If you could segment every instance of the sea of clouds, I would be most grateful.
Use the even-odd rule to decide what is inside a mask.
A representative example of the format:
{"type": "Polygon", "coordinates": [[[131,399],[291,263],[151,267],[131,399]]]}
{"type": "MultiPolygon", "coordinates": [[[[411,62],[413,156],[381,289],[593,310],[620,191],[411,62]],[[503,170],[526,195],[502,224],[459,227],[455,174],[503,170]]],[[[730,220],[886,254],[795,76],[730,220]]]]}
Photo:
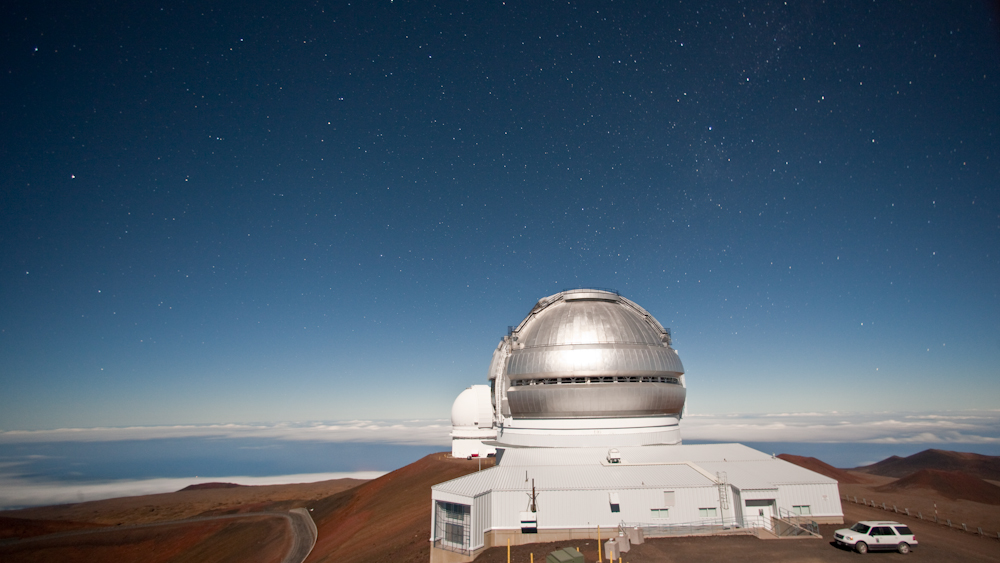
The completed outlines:
{"type": "Polygon", "coordinates": [[[957,445],[1000,444],[1000,410],[941,413],[837,413],[839,412],[718,415],[689,415],[682,421],[682,436],[687,440],[745,442],[808,442],[886,444],[953,444],[957,445]]]}
{"type": "MultiPolygon", "coordinates": [[[[6,508],[87,501],[122,496],[172,492],[196,482],[221,481],[250,485],[312,482],[346,477],[370,480],[411,461],[414,455],[449,449],[451,424],[445,420],[418,420],[396,421],[357,420],[330,422],[193,425],[107,428],[71,428],[25,431],[0,431],[0,508],[6,508]],[[121,448],[142,457],[144,450],[135,444],[166,444],[173,448],[208,441],[214,444],[240,444],[240,450],[259,448],[265,452],[256,458],[258,465],[270,455],[268,448],[285,449],[305,458],[315,451],[303,448],[324,444],[354,456],[380,455],[378,471],[290,471],[280,475],[258,475],[251,471],[209,475],[124,477],[90,479],[74,476],[73,465],[85,465],[80,458],[81,447],[121,448]],[[402,452],[399,457],[385,456],[386,448],[402,452]],[[31,452],[46,451],[44,457],[31,452]],[[47,470],[39,470],[44,460],[47,470]]],[[[828,444],[826,451],[833,452],[833,448],[862,450],[875,461],[890,454],[920,451],[924,446],[996,454],[1000,447],[1000,410],[938,413],[796,413],[724,415],[690,414],[680,423],[685,442],[737,442],[754,444],[797,444],[799,449],[828,444]]],[[[220,448],[218,455],[223,456],[227,450],[220,448]]]]}
{"type": "MultiPolygon", "coordinates": [[[[287,475],[265,477],[251,476],[229,476],[221,479],[175,478],[128,479],[100,482],[70,482],[54,480],[26,479],[16,474],[0,474],[0,509],[73,503],[119,497],[157,494],[178,491],[196,482],[217,481],[247,485],[269,485],[295,483],[310,483],[327,480],[347,478],[360,479],[373,479],[384,475],[385,471],[364,471],[360,472],[342,472],[287,475]]],[[[0,463],[0,473],[5,470],[0,463]]]]}

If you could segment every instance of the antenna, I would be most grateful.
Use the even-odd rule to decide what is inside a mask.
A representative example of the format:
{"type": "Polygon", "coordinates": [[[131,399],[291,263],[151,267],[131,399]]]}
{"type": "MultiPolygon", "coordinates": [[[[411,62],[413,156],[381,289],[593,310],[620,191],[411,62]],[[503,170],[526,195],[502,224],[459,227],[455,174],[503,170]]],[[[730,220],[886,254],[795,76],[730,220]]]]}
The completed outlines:
{"type": "Polygon", "coordinates": [[[529,511],[533,513],[537,512],[537,508],[536,501],[538,495],[535,489],[534,479],[531,480],[532,484],[531,492],[529,495],[530,503],[529,507],[529,511]]]}

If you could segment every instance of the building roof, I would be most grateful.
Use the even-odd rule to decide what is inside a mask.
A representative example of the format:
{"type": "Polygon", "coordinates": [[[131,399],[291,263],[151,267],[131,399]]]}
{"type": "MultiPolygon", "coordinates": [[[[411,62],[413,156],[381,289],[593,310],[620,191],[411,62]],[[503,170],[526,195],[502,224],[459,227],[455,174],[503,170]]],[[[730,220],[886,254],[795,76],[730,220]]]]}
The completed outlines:
{"type": "Polygon", "coordinates": [[[502,448],[498,453],[498,463],[496,467],[436,485],[432,490],[473,497],[488,491],[529,490],[533,479],[538,490],[578,490],[714,486],[723,480],[743,490],[775,488],[780,485],[799,484],[837,484],[835,480],[740,444],[707,444],[701,445],[647,446],[620,447],[610,456],[608,448],[502,448]],[[610,463],[609,457],[620,458],[620,463],[610,463]]]}
{"type": "Polygon", "coordinates": [[[716,485],[711,479],[686,465],[634,466],[613,466],[607,467],[595,464],[578,466],[497,466],[433,486],[432,491],[446,492],[468,497],[474,497],[489,491],[530,491],[533,479],[537,491],[574,490],[637,489],[655,487],[710,487],[716,485]]]}

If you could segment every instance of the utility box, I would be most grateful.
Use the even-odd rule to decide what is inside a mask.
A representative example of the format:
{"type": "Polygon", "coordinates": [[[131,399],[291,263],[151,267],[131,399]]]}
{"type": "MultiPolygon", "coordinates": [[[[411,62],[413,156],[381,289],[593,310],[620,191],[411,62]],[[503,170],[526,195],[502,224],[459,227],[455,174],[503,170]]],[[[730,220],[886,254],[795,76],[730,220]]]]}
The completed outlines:
{"type": "Polygon", "coordinates": [[[621,553],[618,542],[615,538],[613,538],[606,541],[604,547],[604,551],[605,559],[610,562],[616,561],[621,557],[621,553]]]}
{"type": "Polygon", "coordinates": [[[629,537],[621,533],[617,539],[619,550],[622,553],[627,553],[630,549],[631,546],[629,537]]]}
{"type": "Polygon", "coordinates": [[[628,528],[628,537],[632,545],[639,545],[644,543],[644,534],[642,528],[638,527],[628,528]]]}
{"type": "Polygon", "coordinates": [[[537,512],[524,511],[526,512],[520,512],[520,517],[521,533],[537,533],[537,512]]]}
{"type": "Polygon", "coordinates": [[[567,547],[562,549],[551,552],[546,558],[546,563],[585,563],[583,555],[574,548],[567,547]]]}

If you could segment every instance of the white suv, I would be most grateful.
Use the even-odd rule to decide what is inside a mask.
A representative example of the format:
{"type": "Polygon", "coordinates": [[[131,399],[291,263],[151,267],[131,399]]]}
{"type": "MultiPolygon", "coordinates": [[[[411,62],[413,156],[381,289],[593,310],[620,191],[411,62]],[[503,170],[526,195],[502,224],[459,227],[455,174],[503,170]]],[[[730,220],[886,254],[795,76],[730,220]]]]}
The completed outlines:
{"type": "Polygon", "coordinates": [[[862,521],[847,529],[839,529],[834,534],[834,539],[837,545],[855,549],[859,553],[865,553],[871,550],[894,550],[904,554],[908,553],[912,547],[918,545],[915,535],[906,525],[891,521],[862,521]]]}

